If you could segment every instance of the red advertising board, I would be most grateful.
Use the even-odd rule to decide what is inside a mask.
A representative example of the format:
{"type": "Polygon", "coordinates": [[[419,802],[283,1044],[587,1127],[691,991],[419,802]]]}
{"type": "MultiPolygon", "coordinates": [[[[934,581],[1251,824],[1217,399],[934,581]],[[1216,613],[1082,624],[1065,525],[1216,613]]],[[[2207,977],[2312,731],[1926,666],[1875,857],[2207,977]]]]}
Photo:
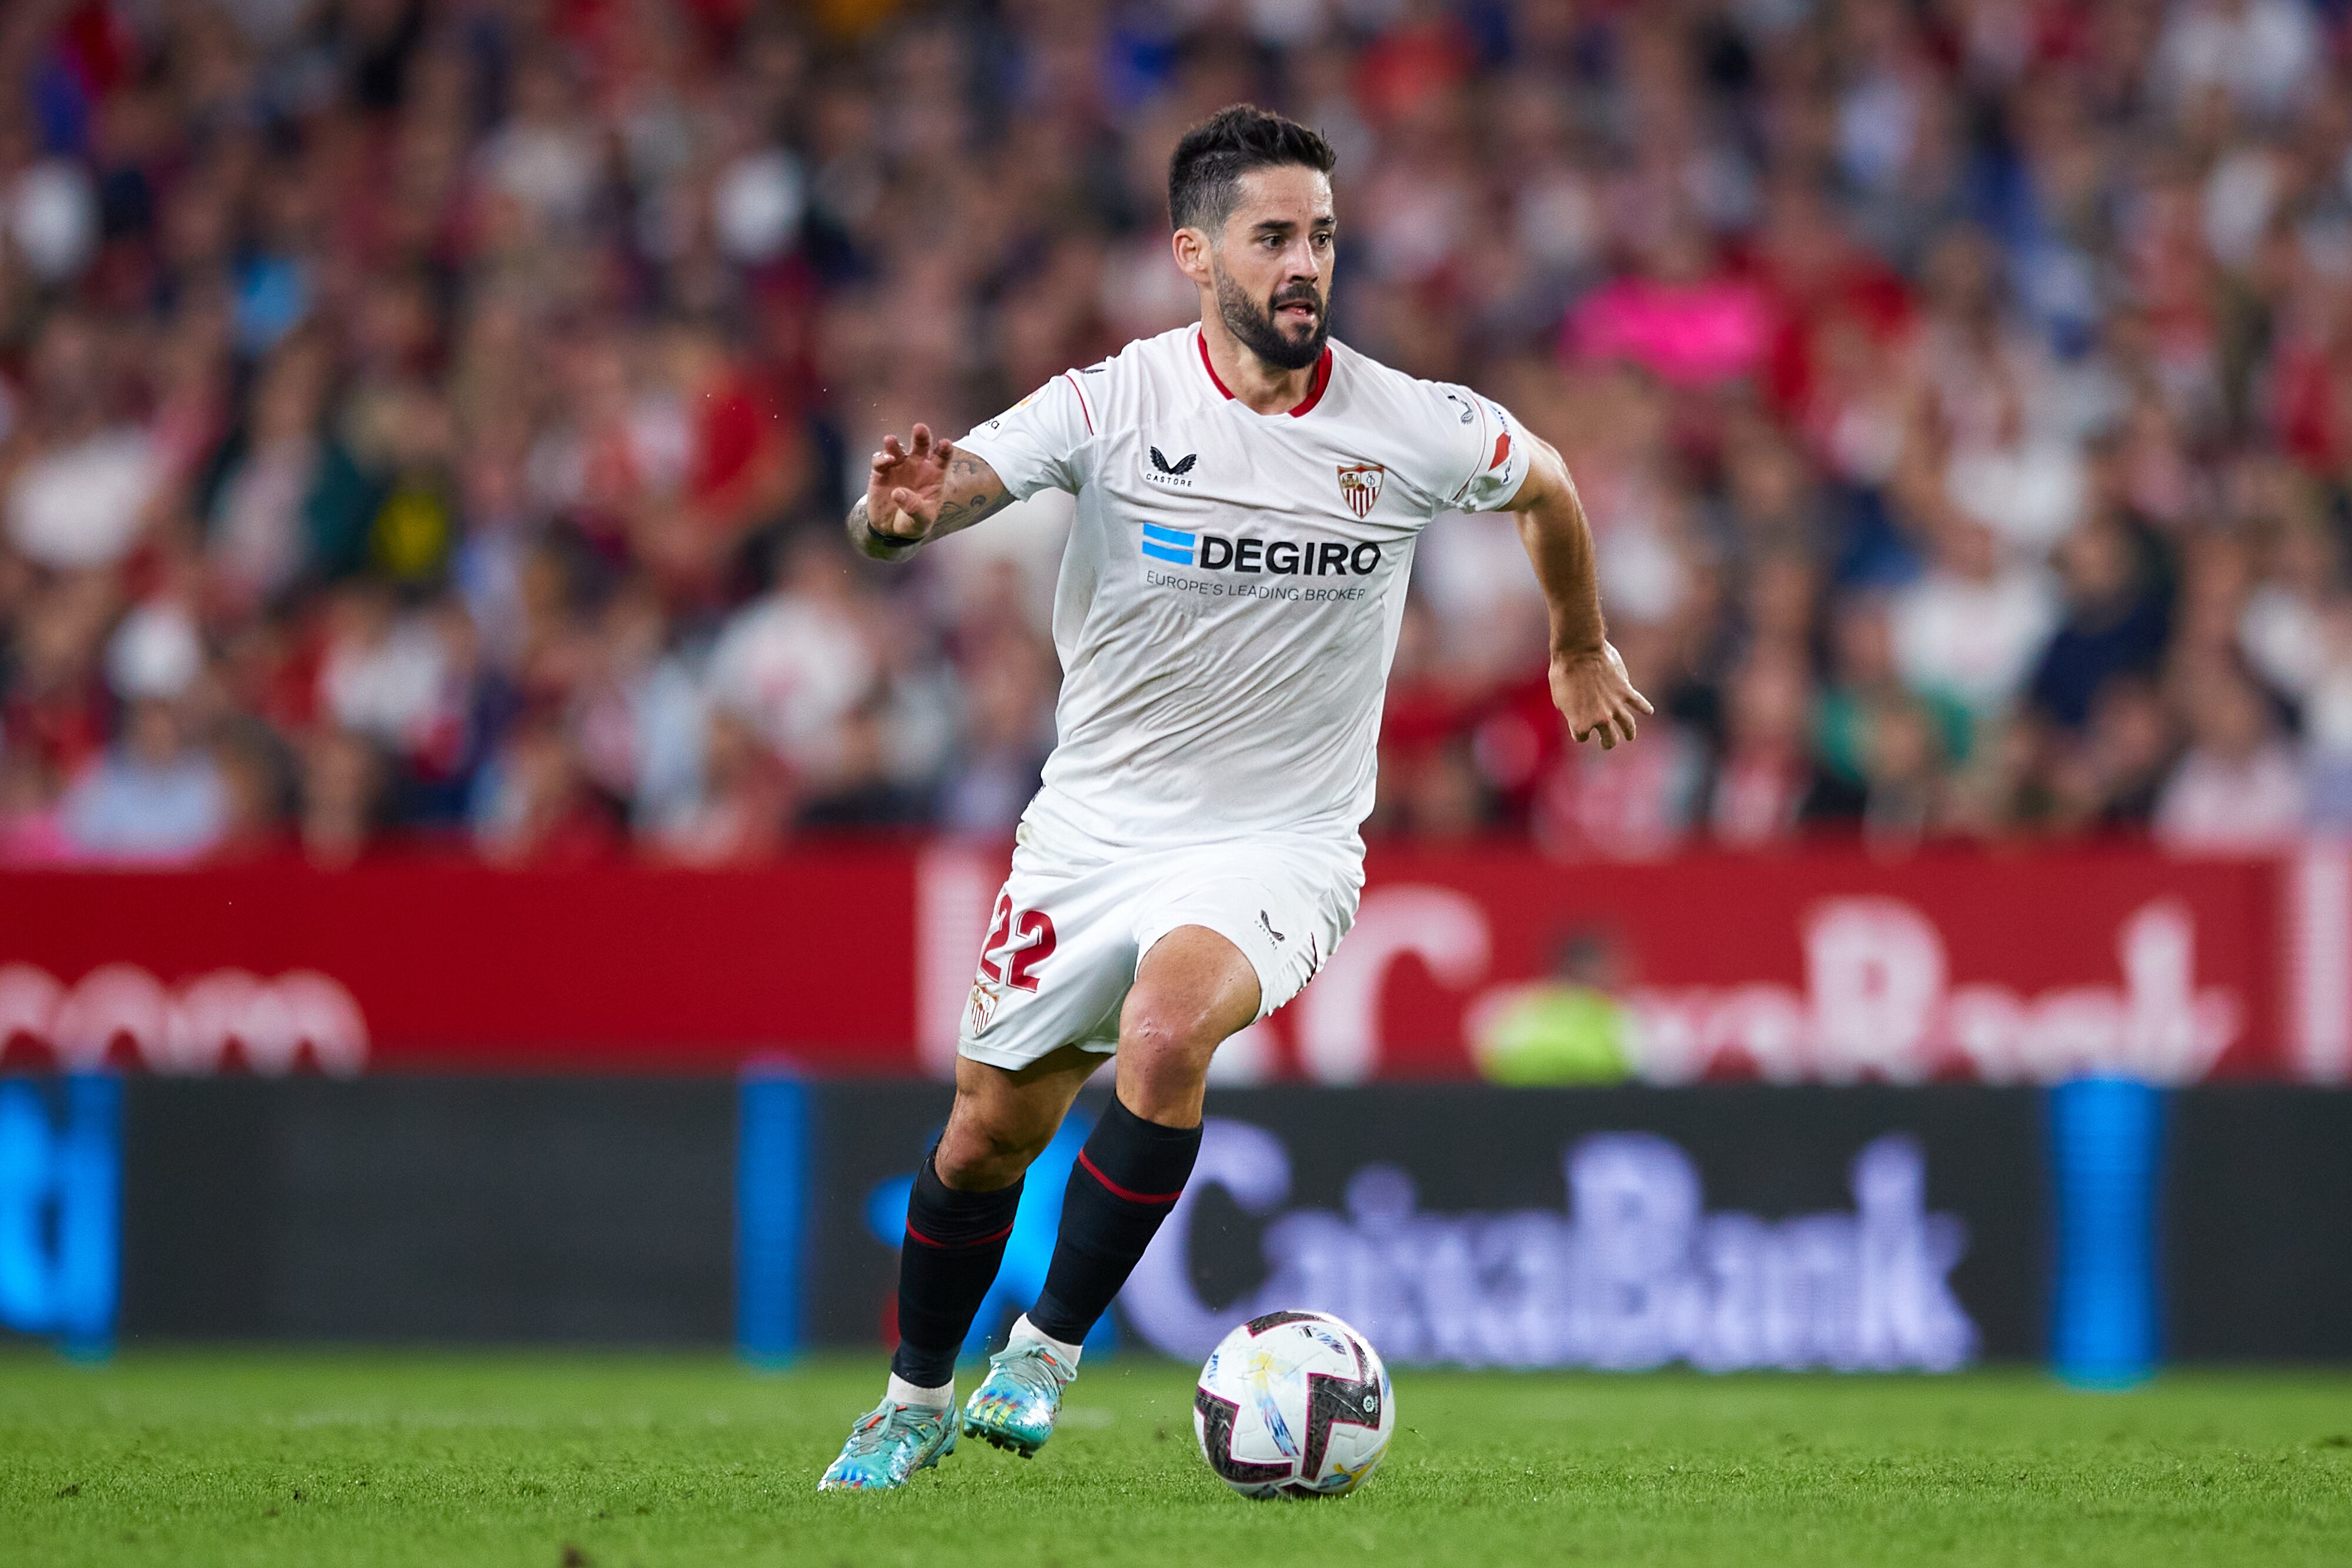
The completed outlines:
{"type": "Polygon", "coordinates": [[[1920,856],[1891,862],[1861,853],[1816,852],[1781,858],[1709,856],[1638,866],[1540,867],[1501,854],[1381,856],[1349,942],[1286,1021],[1299,1066],[1316,1077],[1454,1075],[1484,1068],[1522,1081],[1611,1070],[1607,1052],[1576,1054],[1577,1005],[1611,1020],[1624,1071],[1655,1082],[1752,1076],[1795,1081],[2052,1081],[2088,1070],[2115,1070],[2168,1082],[2281,1071],[2277,868],[2265,862],[2181,862],[2120,850],[2032,858],[1920,856]],[[1546,1009],[1561,1020],[1546,1047],[1546,1009]]]}
{"type": "MultiPolygon", "coordinates": [[[[1562,865],[1506,850],[1376,852],[1356,928],[1302,996],[1220,1054],[1228,1080],[1494,1076],[1517,1082],[1716,1078],[2047,1081],[2091,1070],[2164,1080],[2341,1076],[2352,1028],[2352,876],[2340,852],[2316,848],[2288,858],[2182,862],[2132,849],[1875,859],[1857,852],[1562,865]]],[[[336,873],[275,864],[173,873],[18,873],[0,876],[0,1043],[6,1066],[110,1060],[163,1070],[724,1071],[772,1056],[837,1076],[946,1071],[1004,854],[938,845],[814,850],[755,870],[698,872],[627,867],[537,872],[433,862],[375,863],[336,873]]]]}
{"type": "Polygon", "coordinates": [[[824,1071],[887,1074],[911,1071],[913,961],[908,937],[916,857],[899,850],[805,853],[757,871],[693,872],[625,867],[538,872],[435,862],[371,864],[334,873],[280,864],[182,873],[14,873],[0,878],[0,1032],[14,1039],[8,1061],[33,1060],[36,1041],[77,1061],[104,1051],[190,1071],[256,1055],[253,1032],[268,1037],[259,1055],[270,1066],[299,1047],[331,1069],[728,1071],[751,1055],[799,1054],[824,1071]]]}

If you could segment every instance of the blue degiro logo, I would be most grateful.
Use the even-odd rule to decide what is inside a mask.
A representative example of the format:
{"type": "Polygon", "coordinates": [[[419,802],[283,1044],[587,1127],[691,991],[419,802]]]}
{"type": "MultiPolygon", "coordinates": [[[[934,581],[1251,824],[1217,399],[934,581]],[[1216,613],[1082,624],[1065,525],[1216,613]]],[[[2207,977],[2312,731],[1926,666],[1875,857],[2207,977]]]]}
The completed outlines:
{"type": "Polygon", "coordinates": [[[1147,523],[1142,526],[1141,553],[1146,557],[1176,564],[1193,565],[1197,535],[1147,523]]]}

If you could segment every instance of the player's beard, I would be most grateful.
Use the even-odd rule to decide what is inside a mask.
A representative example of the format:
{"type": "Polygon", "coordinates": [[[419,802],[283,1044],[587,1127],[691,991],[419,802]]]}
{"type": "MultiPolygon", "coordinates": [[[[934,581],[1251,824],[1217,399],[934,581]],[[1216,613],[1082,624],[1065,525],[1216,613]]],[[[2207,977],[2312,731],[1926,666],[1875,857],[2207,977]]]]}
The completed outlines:
{"type": "Polygon", "coordinates": [[[1265,364],[1277,370],[1297,371],[1313,366],[1324,353],[1329,332],[1328,299],[1308,283],[1288,286],[1263,307],[1251,298],[1213,256],[1211,259],[1221,318],[1230,333],[1265,364]],[[1283,305],[1298,300],[1313,304],[1316,311],[1314,326],[1305,338],[1295,338],[1286,333],[1273,313],[1283,305]]]}

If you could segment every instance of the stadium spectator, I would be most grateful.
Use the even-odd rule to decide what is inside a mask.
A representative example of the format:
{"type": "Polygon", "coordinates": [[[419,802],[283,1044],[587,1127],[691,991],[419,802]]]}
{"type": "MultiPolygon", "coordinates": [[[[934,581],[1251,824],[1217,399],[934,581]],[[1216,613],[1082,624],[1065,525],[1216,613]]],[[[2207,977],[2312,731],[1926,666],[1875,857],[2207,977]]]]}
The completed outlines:
{"type": "Polygon", "coordinates": [[[615,825],[605,802],[594,795],[561,727],[549,718],[523,721],[511,731],[485,770],[476,788],[472,824],[477,845],[486,857],[503,863],[573,864],[598,861],[614,847],[615,825]]]}
{"type": "Polygon", "coordinates": [[[2063,542],[2056,555],[2066,594],[2066,614],[2042,650],[2030,689],[2033,706],[2065,730],[2080,730],[2102,690],[2116,677],[2152,673],[2163,654],[2167,608],[2141,558],[2141,545],[2113,520],[2095,519],[2077,528],[2063,542]]]}
{"type": "Polygon", "coordinates": [[[2103,832],[2144,831],[2153,815],[2174,758],[2176,741],[2170,714],[2155,683],[2140,677],[2126,675],[2111,679],[2099,689],[2081,733],[2072,736],[2029,730],[2035,739],[2047,743],[2051,827],[2057,830],[2103,832]]]}
{"type": "Polygon", "coordinates": [[[1954,509],[1937,518],[1933,559],[1917,580],[1896,594],[1893,607],[1893,632],[1897,663],[1907,684],[1922,693],[1951,696],[1982,716],[2004,712],[2026,685],[2036,659],[2058,624],[2056,595],[2042,569],[2029,559],[2004,554],[1991,528],[1954,509]]]}
{"type": "Polygon", "coordinates": [[[1893,706],[1915,701],[1924,704],[1937,727],[1935,750],[1947,763],[1967,758],[1975,728],[1969,707],[1956,697],[1941,692],[1912,693],[1905,685],[1895,663],[1891,616],[1884,595],[1858,591],[1846,597],[1835,611],[1830,631],[1829,675],[1816,699],[1813,718],[1814,741],[1823,770],[1844,786],[1860,787],[1868,776],[1874,719],[1893,706]]]}
{"type": "Polygon", "coordinates": [[[2338,594],[2322,607],[2320,667],[2310,691],[2304,716],[2309,748],[2308,784],[2313,823],[2338,833],[2352,827],[2352,599],[2338,594]]]}
{"type": "Polygon", "coordinates": [[[754,861],[775,851],[782,841],[791,795],[783,767],[747,722],[722,710],[709,714],[694,798],[676,803],[654,827],[653,844],[657,853],[685,864],[711,865],[754,861]]]}
{"type": "Polygon", "coordinates": [[[193,859],[213,846],[226,830],[228,803],[221,774],[211,758],[188,741],[183,717],[170,699],[148,696],[130,703],[121,739],[76,779],[66,792],[62,811],[64,832],[79,858],[110,862],[173,862],[193,859]]]}
{"type": "Polygon", "coordinates": [[[76,858],[76,847],[65,826],[59,804],[60,789],[45,757],[36,749],[23,747],[0,755],[0,865],[24,867],[68,862],[76,858]]]}
{"type": "Polygon", "coordinates": [[[1051,649],[1017,632],[1006,632],[967,661],[965,686],[968,709],[950,771],[943,781],[938,818],[941,827],[957,833],[1008,837],[1042,780],[1042,768],[1052,742],[1051,724],[1041,722],[1045,694],[1054,685],[1051,649]]]}
{"type": "Polygon", "coordinates": [[[382,824],[384,796],[383,758],[365,738],[331,727],[321,727],[313,733],[302,757],[299,838],[304,855],[314,863],[330,869],[350,864],[363,854],[382,824]]]}
{"type": "Polygon", "coordinates": [[[2274,730],[2262,693],[2241,674],[2218,666],[2190,678],[2184,695],[2191,739],[2158,800],[2153,827],[2160,839],[2174,848],[2205,851],[2262,849],[2291,839],[2304,820],[2305,783],[2294,756],[2274,730]]]}
{"type": "Polygon", "coordinates": [[[1712,786],[1707,814],[1716,839],[1732,847],[1759,847],[1793,835],[1801,825],[1860,817],[1864,804],[1863,793],[1825,776],[1816,765],[1809,741],[1810,682],[1800,651],[1783,646],[1758,648],[1734,675],[1727,699],[1727,733],[1723,758],[1712,786]]]}
{"type": "Polygon", "coordinates": [[[2352,820],[2343,621],[2351,512],[2351,92],[2341,11],[2303,0],[1922,6],[1260,5],[1134,17],[1084,6],[510,5],[471,0],[357,6],[318,0],[25,1],[0,28],[0,844],[7,855],[302,852],[328,864],[425,839],[524,859],[614,852],[729,861],[836,826],[1006,831],[1051,725],[1050,600],[1067,513],[1041,497],[887,578],[845,559],[835,537],[873,434],[929,410],[972,421],[1192,308],[1160,229],[1166,149],[1206,109],[1252,97],[1319,122],[1344,158],[1339,333],[1405,371],[1486,386],[1569,455],[1593,516],[1612,622],[1666,700],[1637,746],[1595,766],[1569,757],[1541,703],[1542,623],[1511,531],[1453,517],[1428,530],[1392,686],[1377,832],[1526,834],[1552,854],[1654,853],[1687,841],[2158,831],[2168,843],[2244,843],[2352,820]],[[173,825],[144,847],[122,835],[151,793],[173,825]]]}
{"type": "Polygon", "coordinates": [[[750,723],[798,779],[826,787],[848,768],[850,718],[872,694],[880,673],[856,602],[860,593],[841,548],[828,534],[812,534],[795,541],[780,560],[776,587],[769,596],[745,608],[727,625],[711,654],[709,676],[713,703],[750,723]]]}
{"type": "Polygon", "coordinates": [[[1874,846],[1884,848],[1911,845],[1947,828],[1952,814],[1946,800],[1949,789],[1942,764],[1941,730],[1935,712],[1924,702],[1916,699],[1885,703],[1867,725],[1866,782],[1861,813],[1863,834],[1874,846]]]}
{"type": "Polygon", "coordinates": [[[158,478],[156,455],[147,433],[127,415],[106,345],[94,323],[62,312],[42,328],[28,369],[22,419],[13,435],[3,498],[7,542],[31,564],[52,570],[101,569],[117,565],[131,552],[147,521],[158,478]]]}

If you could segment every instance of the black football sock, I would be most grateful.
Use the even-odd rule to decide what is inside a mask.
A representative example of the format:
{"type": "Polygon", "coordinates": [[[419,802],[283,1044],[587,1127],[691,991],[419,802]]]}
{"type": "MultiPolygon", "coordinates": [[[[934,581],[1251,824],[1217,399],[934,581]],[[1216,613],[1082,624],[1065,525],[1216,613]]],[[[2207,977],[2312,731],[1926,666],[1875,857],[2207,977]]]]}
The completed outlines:
{"type": "Polygon", "coordinates": [[[926,1155],[910,1194],[899,1271],[898,1323],[900,1340],[890,1364],[893,1374],[918,1387],[937,1387],[950,1382],[961,1346],[997,1273],[1016,1215],[1024,1181],[993,1191],[970,1192],[949,1188],[936,1174],[931,1155],[926,1155]]]}
{"type": "Polygon", "coordinates": [[[1056,1243],[1042,1291],[1028,1318],[1039,1331],[1057,1340],[1080,1343],[1112,1301],[1183,1190],[1200,1149],[1202,1128],[1171,1128],[1137,1117],[1114,1097],[1071,1168],[1056,1243]]]}

